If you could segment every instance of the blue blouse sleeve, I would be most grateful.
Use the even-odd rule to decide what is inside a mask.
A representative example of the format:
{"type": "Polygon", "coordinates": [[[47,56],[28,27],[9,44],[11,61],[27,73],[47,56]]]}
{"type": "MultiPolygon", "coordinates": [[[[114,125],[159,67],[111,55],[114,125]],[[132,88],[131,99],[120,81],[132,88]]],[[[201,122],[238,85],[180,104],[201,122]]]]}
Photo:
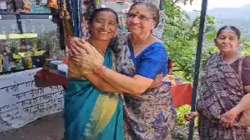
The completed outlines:
{"type": "Polygon", "coordinates": [[[167,66],[168,59],[167,54],[167,52],[163,44],[161,43],[158,43],[154,44],[142,52],[139,57],[141,58],[137,59],[136,74],[140,75],[147,78],[154,79],[155,79],[157,75],[162,73],[165,75],[166,75],[168,71],[167,66]]]}

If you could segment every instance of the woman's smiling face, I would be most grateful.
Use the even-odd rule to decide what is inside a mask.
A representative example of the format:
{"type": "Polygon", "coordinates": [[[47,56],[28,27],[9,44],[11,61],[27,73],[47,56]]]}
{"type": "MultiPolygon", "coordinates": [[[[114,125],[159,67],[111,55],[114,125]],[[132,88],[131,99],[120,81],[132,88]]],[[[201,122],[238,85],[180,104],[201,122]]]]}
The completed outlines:
{"type": "Polygon", "coordinates": [[[155,22],[153,18],[152,12],[144,5],[140,4],[142,5],[138,4],[140,5],[136,5],[129,11],[127,19],[127,24],[129,32],[133,33],[137,35],[141,35],[151,33],[154,28],[156,23],[155,22]]]}
{"type": "Polygon", "coordinates": [[[90,24],[91,35],[93,39],[101,40],[105,41],[109,41],[116,36],[117,32],[118,25],[116,17],[113,12],[107,11],[103,11],[99,13],[96,16],[90,24]]]}
{"type": "Polygon", "coordinates": [[[228,31],[223,31],[219,34],[215,40],[215,43],[218,48],[219,49],[221,53],[236,52],[240,46],[240,42],[239,38],[235,32],[230,30],[228,31]]]}

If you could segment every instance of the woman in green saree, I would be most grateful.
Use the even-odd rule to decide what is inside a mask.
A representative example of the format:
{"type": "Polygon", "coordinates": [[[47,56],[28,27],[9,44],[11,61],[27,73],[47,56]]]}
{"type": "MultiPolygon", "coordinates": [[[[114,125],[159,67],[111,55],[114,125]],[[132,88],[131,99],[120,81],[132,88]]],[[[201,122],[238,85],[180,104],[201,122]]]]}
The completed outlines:
{"type": "MultiPolygon", "coordinates": [[[[70,60],[69,67],[69,78],[65,96],[65,106],[64,110],[65,126],[65,139],[68,140],[124,140],[124,127],[123,112],[122,103],[119,94],[104,94],[88,81],[83,79],[88,77],[84,77],[79,80],[79,72],[76,70],[80,69],[70,60]]],[[[118,17],[116,13],[111,9],[107,8],[101,8],[95,10],[89,20],[89,26],[91,36],[88,41],[92,46],[94,46],[99,53],[104,56],[104,64],[106,67],[113,68],[113,53],[110,47],[111,40],[116,36],[117,29],[118,23],[118,17]]],[[[75,56],[80,54],[73,53],[75,56]]],[[[80,40],[84,43],[88,43],[87,42],[80,40]]],[[[91,77],[91,73],[87,75],[91,77]]]]}

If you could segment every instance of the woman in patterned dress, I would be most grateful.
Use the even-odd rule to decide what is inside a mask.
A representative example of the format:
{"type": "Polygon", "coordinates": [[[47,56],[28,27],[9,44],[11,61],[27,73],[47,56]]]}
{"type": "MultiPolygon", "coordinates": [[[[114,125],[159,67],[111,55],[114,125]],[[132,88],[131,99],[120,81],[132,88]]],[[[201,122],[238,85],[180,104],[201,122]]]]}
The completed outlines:
{"type": "MultiPolygon", "coordinates": [[[[247,128],[243,126],[237,125],[234,121],[239,119],[241,112],[250,107],[246,105],[249,104],[246,100],[248,100],[249,103],[250,83],[250,57],[245,57],[241,56],[239,51],[240,47],[240,31],[236,27],[232,26],[225,26],[218,30],[217,36],[215,40],[215,44],[219,50],[219,53],[215,54],[209,59],[205,68],[205,75],[202,79],[201,84],[201,90],[199,94],[199,98],[197,101],[197,109],[199,117],[199,132],[201,140],[246,140],[246,134],[247,128]],[[238,112],[234,116],[230,115],[234,112],[238,112]],[[238,115],[238,118],[235,117],[238,115]]],[[[192,117],[196,113],[192,113],[189,117],[193,118],[192,117]]]]}
{"type": "MultiPolygon", "coordinates": [[[[102,65],[100,56],[95,53],[97,53],[92,46],[82,44],[81,47],[85,49],[86,52],[82,52],[83,55],[74,60],[81,66],[82,71],[91,70],[97,77],[102,79],[113,86],[110,89],[124,93],[125,100],[126,132],[126,139],[139,140],[167,140],[171,139],[171,131],[175,123],[175,111],[173,107],[171,94],[169,92],[169,87],[166,83],[152,89],[152,85],[155,85],[157,77],[162,77],[167,74],[167,66],[166,66],[168,57],[163,42],[152,35],[152,31],[157,25],[159,21],[159,11],[153,4],[139,2],[132,5],[128,13],[127,23],[128,29],[130,33],[124,38],[118,36],[118,46],[123,46],[119,48],[113,48],[118,52],[122,49],[127,49],[126,53],[120,54],[123,55],[125,54],[129,56],[127,63],[123,63],[124,59],[116,55],[117,69],[120,73],[114,71],[102,65]],[[134,65],[133,70],[127,71],[125,67],[129,64],[134,65]]],[[[108,86],[103,86],[104,83],[92,77],[91,81],[98,87],[103,88],[108,86]]]]}

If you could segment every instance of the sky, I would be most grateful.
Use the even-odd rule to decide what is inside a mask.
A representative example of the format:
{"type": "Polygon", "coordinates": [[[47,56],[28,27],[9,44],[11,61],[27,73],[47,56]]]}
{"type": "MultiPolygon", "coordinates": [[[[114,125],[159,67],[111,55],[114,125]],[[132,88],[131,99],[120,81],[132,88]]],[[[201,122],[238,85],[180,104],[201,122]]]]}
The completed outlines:
{"type": "MultiPolygon", "coordinates": [[[[246,5],[250,4],[250,0],[208,0],[208,9],[221,8],[238,8],[243,6],[246,5]]],[[[192,5],[192,6],[188,5],[182,6],[184,5],[179,5],[184,9],[188,11],[195,10],[200,10],[202,0],[194,0],[193,4],[192,5]]]]}

